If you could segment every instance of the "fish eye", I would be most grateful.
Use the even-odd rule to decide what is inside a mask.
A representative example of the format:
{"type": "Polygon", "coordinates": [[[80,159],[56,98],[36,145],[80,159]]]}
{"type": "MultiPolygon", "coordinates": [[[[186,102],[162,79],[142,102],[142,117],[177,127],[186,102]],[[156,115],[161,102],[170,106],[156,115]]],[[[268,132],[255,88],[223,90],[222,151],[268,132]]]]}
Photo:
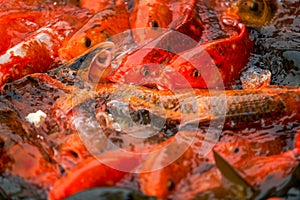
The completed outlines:
{"type": "Polygon", "coordinates": [[[140,73],[142,76],[148,76],[150,71],[149,70],[149,66],[145,65],[141,68],[140,73]]]}
{"type": "Polygon", "coordinates": [[[150,28],[151,26],[153,29],[157,29],[159,25],[158,26],[158,22],[154,20],[150,20],[148,24],[150,28]]]}
{"type": "Polygon", "coordinates": [[[167,182],[167,187],[169,191],[172,191],[174,189],[175,185],[173,180],[171,179],[170,178],[167,182]]]}
{"type": "Polygon", "coordinates": [[[258,11],[259,7],[258,3],[256,2],[251,2],[250,6],[250,10],[255,12],[258,11]]]}
{"type": "Polygon", "coordinates": [[[83,37],[81,41],[81,42],[84,46],[88,48],[89,47],[90,47],[92,42],[90,38],[88,37],[83,37]]]}
{"type": "Polygon", "coordinates": [[[233,153],[238,153],[239,152],[239,148],[237,147],[233,149],[233,153]]]}
{"type": "Polygon", "coordinates": [[[198,69],[196,68],[194,68],[191,75],[192,75],[192,77],[196,78],[200,76],[200,73],[198,69]]]}

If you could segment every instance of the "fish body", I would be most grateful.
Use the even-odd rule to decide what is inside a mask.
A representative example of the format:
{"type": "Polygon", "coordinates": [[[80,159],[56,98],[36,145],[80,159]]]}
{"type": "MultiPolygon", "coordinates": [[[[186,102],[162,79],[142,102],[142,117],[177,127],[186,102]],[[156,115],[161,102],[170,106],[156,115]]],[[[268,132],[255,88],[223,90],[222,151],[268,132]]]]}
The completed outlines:
{"type": "MultiPolygon", "coordinates": [[[[164,199],[175,192],[180,189],[180,183],[189,179],[193,173],[204,173],[210,170],[214,162],[211,157],[213,156],[201,157],[199,150],[203,142],[204,138],[201,132],[193,131],[182,131],[177,133],[174,137],[160,144],[158,144],[164,148],[152,152],[146,159],[142,166],[143,172],[139,174],[139,182],[142,192],[148,195],[164,199]]],[[[211,180],[212,186],[215,185],[213,180],[211,180]]]]}
{"type": "MultiPolygon", "coordinates": [[[[36,8],[31,11],[26,9],[20,10],[6,10],[1,13],[0,18],[0,31],[2,36],[0,39],[1,45],[0,49],[0,53],[2,53],[8,49],[16,45],[24,40],[34,34],[34,32],[41,28],[50,24],[57,18],[63,18],[69,14],[67,13],[73,13],[73,18],[75,14],[80,20],[77,21],[73,19],[77,24],[83,22],[84,18],[78,16],[82,13],[86,14],[86,11],[79,11],[78,7],[72,6],[56,6],[52,5],[52,7],[44,5],[46,7],[40,8],[36,8]]],[[[77,26],[75,23],[71,25],[77,26]]]]}
{"type": "Polygon", "coordinates": [[[0,20],[0,25],[1,29],[0,30],[2,37],[0,38],[1,42],[0,53],[4,52],[5,51],[20,42],[25,38],[38,29],[40,26],[45,24],[45,20],[44,23],[40,22],[43,14],[42,12],[24,12],[20,13],[12,13],[6,16],[1,17],[0,20]]]}
{"type": "Polygon", "coordinates": [[[0,10],[4,12],[0,13],[0,16],[5,15],[9,12],[12,11],[12,12],[19,11],[34,11],[42,9],[46,9],[55,7],[56,8],[61,5],[68,6],[77,5],[77,0],[67,0],[63,1],[57,0],[0,0],[0,10]]]}
{"type": "Polygon", "coordinates": [[[101,155],[96,157],[91,157],[84,160],[69,171],[67,175],[62,177],[56,181],[53,187],[49,193],[48,198],[53,200],[56,199],[62,199],[67,197],[73,194],[93,187],[110,186],[115,185],[119,181],[127,174],[133,170],[139,163],[140,159],[138,155],[122,155],[123,151],[111,151],[106,154],[101,155]]]}
{"type": "MultiPolygon", "coordinates": [[[[189,83],[193,88],[229,88],[233,82],[237,77],[242,69],[247,65],[249,56],[253,50],[254,45],[244,24],[237,24],[239,30],[239,34],[230,38],[227,38],[206,43],[195,48],[181,53],[181,54],[175,56],[170,62],[170,66],[180,73],[189,83]]],[[[174,83],[175,87],[173,88],[181,87],[180,84],[174,83]]]]}
{"type": "Polygon", "coordinates": [[[195,9],[196,7],[196,1],[179,1],[175,0],[153,1],[148,1],[137,0],[135,3],[135,7],[130,17],[130,23],[131,29],[138,29],[132,33],[136,42],[142,42],[148,39],[153,39],[159,35],[164,29],[172,29],[178,31],[187,35],[191,37],[196,40],[199,40],[202,34],[203,26],[201,20],[197,14],[195,9]]]}
{"type": "Polygon", "coordinates": [[[200,123],[204,124],[216,120],[225,119],[225,125],[231,126],[230,124],[236,127],[245,123],[255,122],[263,120],[267,123],[269,119],[271,123],[275,120],[274,115],[278,118],[288,115],[293,118],[299,119],[300,90],[296,87],[269,87],[257,89],[239,90],[215,90],[189,89],[165,90],[161,91],[141,86],[127,85],[121,85],[107,84],[98,86],[95,92],[83,92],[77,97],[70,94],[70,105],[62,103],[67,101],[66,97],[57,100],[54,107],[66,114],[71,111],[74,107],[91,98],[96,97],[106,99],[106,101],[116,101],[128,103],[128,107],[134,111],[143,110],[147,110],[153,114],[175,122],[185,119],[184,123],[200,123]]]}
{"type": "MultiPolygon", "coordinates": [[[[150,89],[146,87],[130,85],[116,85],[118,86],[110,85],[98,86],[96,93],[92,94],[89,98],[94,95],[110,100],[114,100],[122,102],[126,102],[131,109],[136,111],[141,109],[146,110],[157,116],[162,116],[166,119],[177,121],[186,120],[186,123],[206,123],[214,120],[225,119],[229,126],[233,121],[233,125],[236,126],[246,123],[259,121],[264,118],[266,122],[270,119],[272,123],[275,116],[279,118],[287,115],[297,119],[299,118],[300,89],[296,87],[270,87],[258,89],[238,90],[212,90],[194,89],[190,90],[184,89],[159,91],[155,89],[150,89]]],[[[73,102],[81,103],[74,98],[73,102]]],[[[72,108],[64,108],[66,111],[72,108]]]]}
{"type": "Polygon", "coordinates": [[[292,179],[293,174],[299,172],[299,161],[298,157],[299,147],[299,134],[297,134],[294,139],[294,149],[277,154],[268,156],[254,156],[248,153],[244,156],[239,156],[240,152],[239,151],[240,146],[236,145],[236,148],[228,148],[227,144],[223,145],[219,143],[214,149],[215,159],[219,160],[217,165],[223,176],[229,180],[237,183],[242,182],[243,188],[250,188],[253,192],[255,199],[264,199],[269,196],[281,194],[285,193],[292,179]]]}
{"type": "Polygon", "coordinates": [[[247,25],[254,27],[260,27],[269,23],[277,7],[277,5],[276,0],[239,0],[234,2],[230,5],[230,7],[226,12],[230,14],[235,14],[239,15],[242,21],[247,25]]]}
{"type": "Polygon", "coordinates": [[[75,33],[71,37],[64,41],[61,47],[58,52],[61,59],[66,59],[68,60],[79,56],[97,44],[109,39],[116,34],[121,33],[129,29],[129,20],[128,22],[129,14],[125,6],[126,5],[119,5],[102,10],[98,13],[97,13],[83,26],[75,33]]]}
{"type": "Polygon", "coordinates": [[[115,70],[112,75],[107,78],[113,82],[131,83],[139,85],[153,85],[159,88],[169,88],[169,89],[194,87],[195,88],[229,88],[239,73],[246,65],[253,49],[254,45],[244,24],[238,23],[234,25],[238,30],[238,34],[229,38],[221,39],[201,44],[195,45],[195,41],[186,39],[180,36],[189,45],[185,46],[172,45],[168,48],[166,40],[170,39],[173,41],[172,33],[170,34],[166,33],[166,37],[162,36],[153,41],[155,45],[147,45],[143,48],[132,53],[125,57],[120,67],[115,70]],[[164,44],[163,48],[156,48],[158,44],[164,44]]]}
{"type": "Polygon", "coordinates": [[[62,41],[77,27],[72,24],[77,20],[76,16],[69,16],[62,20],[55,20],[50,24],[39,29],[30,36],[23,41],[17,44],[1,54],[0,57],[0,87],[2,87],[6,82],[15,80],[25,76],[26,75],[38,72],[44,72],[58,64],[54,61],[57,57],[57,53],[62,41]]]}
{"type": "Polygon", "coordinates": [[[112,6],[121,4],[121,2],[108,0],[80,0],[80,1],[76,3],[82,8],[86,8],[90,10],[91,12],[96,13],[100,12],[102,10],[112,6]]]}

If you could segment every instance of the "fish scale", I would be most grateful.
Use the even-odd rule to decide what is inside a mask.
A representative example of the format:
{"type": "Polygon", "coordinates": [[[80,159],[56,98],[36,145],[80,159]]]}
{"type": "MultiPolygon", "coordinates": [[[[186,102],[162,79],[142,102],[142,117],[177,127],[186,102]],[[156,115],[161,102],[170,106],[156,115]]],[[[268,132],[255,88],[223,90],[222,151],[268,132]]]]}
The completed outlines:
{"type": "Polygon", "coordinates": [[[127,85],[125,86],[116,86],[110,88],[106,86],[106,92],[100,89],[102,95],[108,91],[110,94],[106,96],[109,100],[114,100],[127,103],[132,110],[137,111],[142,109],[158,116],[166,116],[167,120],[179,121],[184,118],[196,122],[204,123],[213,120],[218,120],[223,118],[229,121],[238,122],[254,122],[261,119],[274,119],[274,116],[293,115],[298,116],[299,110],[300,89],[288,87],[276,88],[272,87],[268,88],[248,90],[207,90],[195,89],[191,90],[183,89],[171,91],[159,91],[139,86],[133,86],[127,85]]]}

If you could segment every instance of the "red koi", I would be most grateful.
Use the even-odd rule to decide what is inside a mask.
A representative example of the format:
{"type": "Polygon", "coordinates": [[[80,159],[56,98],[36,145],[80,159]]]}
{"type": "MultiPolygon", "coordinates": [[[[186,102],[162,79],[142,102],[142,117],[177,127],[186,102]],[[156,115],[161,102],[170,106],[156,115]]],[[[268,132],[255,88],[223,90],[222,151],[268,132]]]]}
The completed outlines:
{"type": "Polygon", "coordinates": [[[138,55],[130,54],[121,65],[108,79],[113,82],[132,83],[142,85],[154,85],[160,88],[164,88],[168,87],[169,89],[189,87],[204,88],[222,88],[223,86],[230,87],[232,82],[247,63],[250,55],[253,50],[253,42],[250,37],[245,25],[228,20],[224,22],[230,23],[238,29],[239,35],[202,44],[190,49],[182,52],[176,55],[165,50],[160,49],[158,50],[154,46],[154,50],[144,49],[140,52],[140,59],[138,55]],[[166,66],[162,65],[164,64],[169,64],[166,66]]]}
{"type": "Polygon", "coordinates": [[[0,49],[0,53],[17,44],[33,32],[40,28],[40,24],[46,24],[42,22],[40,22],[43,14],[43,12],[26,12],[18,13],[20,12],[16,13],[12,13],[6,16],[1,17],[0,20],[0,32],[2,37],[0,39],[1,44],[0,49]]]}
{"type": "Polygon", "coordinates": [[[91,12],[95,13],[99,12],[104,9],[117,5],[119,5],[123,4],[122,0],[117,0],[113,1],[109,0],[80,0],[80,2],[78,3],[81,8],[86,8],[90,10],[91,12]]]}
{"type": "Polygon", "coordinates": [[[144,41],[148,39],[153,39],[163,32],[165,28],[170,29],[174,29],[191,37],[196,40],[200,39],[202,33],[203,27],[202,23],[195,9],[196,5],[196,1],[176,1],[172,0],[156,1],[144,1],[136,0],[135,3],[135,7],[130,17],[130,21],[131,29],[133,29],[133,34],[135,41],[139,42],[144,41]]]}
{"type": "Polygon", "coordinates": [[[80,19],[84,21],[85,17],[81,17],[68,15],[64,15],[62,20],[58,19],[51,23],[51,24],[41,28],[25,40],[9,49],[5,52],[0,55],[0,87],[2,87],[6,82],[15,80],[25,76],[26,75],[38,72],[44,72],[57,65],[58,63],[54,61],[57,57],[57,52],[63,40],[73,31],[79,26],[78,22],[80,19]]]}
{"type": "Polygon", "coordinates": [[[66,6],[78,5],[78,1],[76,0],[62,0],[64,1],[58,0],[0,0],[0,12],[1,10],[0,16],[4,16],[8,14],[12,13],[16,11],[23,11],[21,12],[28,11],[35,11],[43,9],[56,8],[59,6],[66,6]]]}
{"type": "MultiPolygon", "coordinates": [[[[292,175],[299,165],[299,150],[298,146],[300,138],[298,133],[295,138],[295,142],[294,149],[276,155],[266,156],[259,156],[255,157],[249,156],[235,160],[229,159],[225,154],[229,155],[228,152],[221,152],[223,158],[225,158],[235,172],[231,172],[236,176],[240,176],[244,180],[247,185],[252,187],[255,191],[259,191],[259,199],[264,198],[272,193],[276,194],[280,190],[284,188],[284,186],[288,184],[290,179],[292,175]]],[[[221,169],[220,169],[225,176],[227,172],[221,169]]],[[[234,152],[234,150],[227,149],[227,151],[231,151],[234,152]]],[[[240,157],[235,155],[233,156],[230,157],[240,157]]],[[[217,147],[215,150],[219,149],[217,147]]],[[[230,177],[227,178],[230,180],[230,177]]]]}
{"type": "Polygon", "coordinates": [[[83,161],[73,168],[66,176],[62,177],[55,183],[48,196],[50,200],[62,199],[71,195],[77,192],[90,188],[100,186],[110,186],[114,185],[118,182],[127,174],[135,168],[139,164],[140,158],[137,156],[129,155],[125,155],[118,151],[111,151],[96,157],[98,158],[91,157],[83,161]],[[112,166],[117,166],[121,167],[125,170],[121,171],[112,167],[112,166]]]}
{"type": "MultiPolygon", "coordinates": [[[[182,131],[173,136],[176,138],[180,137],[180,139],[171,138],[163,143],[159,144],[159,146],[165,146],[161,151],[157,151],[151,154],[147,158],[142,168],[144,170],[150,172],[144,172],[139,174],[140,187],[143,193],[150,196],[155,196],[161,198],[165,198],[177,191],[182,180],[186,180],[190,178],[191,174],[196,170],[200,172],[204,173],[210,169],[213,163],[212,156],[201,157],[199,149],[203,143],[203,138],[201,132],[193,131],[190,132],[182,131]]],[[[220,184],[220,178],[219,181],[220,184]]]]}

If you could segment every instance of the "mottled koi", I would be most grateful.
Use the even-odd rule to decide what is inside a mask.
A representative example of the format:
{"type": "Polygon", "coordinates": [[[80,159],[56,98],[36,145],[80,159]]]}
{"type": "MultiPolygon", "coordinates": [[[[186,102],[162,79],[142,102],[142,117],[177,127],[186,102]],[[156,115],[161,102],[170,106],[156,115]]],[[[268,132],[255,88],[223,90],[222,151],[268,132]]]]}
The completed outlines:
{"type": "Polygon", "coordinates": [[[158,116],[163,116],[165,119],[180,122],[184,116],[186,123],[207,123],[213,120],[225,119],[226,125],[231,126],[237,126],[246,123],[260,121],[261,119],[270,120],[271,124],[275,120],[274,116],[278,117],[278,121],[282,117],[287,115],[299,119],[300,88],[294,87],[273,87],[271,86],[258,89],[238,90],[212,90],[192,89],[194,90],[180,89],[171,91],[169,90],[160,91],[140,86],[107,84],[109,85],[99,85],[96,92],[91,92],[85,91],[77,95],[71,95],[57,100],[54,107],[66,114],[72,110],[75,106],[80,104],[85,101],[96,96],[108,100],[114,100],[127,103],[130,108],[136,111],[141,109],[146,110],[158,116]]]}
{"type": "Polygon", "coordinates": [[[0,16],[0,30],[1,36],[0,40],[1,44],[0,49],[0,53],[2,53],[8,49],[11,48],[24,40],[28,37],[36,33],[33,33],[47,24],[52,24],[56,18],[63,20],[64,16],[69,17],[71,16],[70,20],[74,20],[77,24],[70,22],[71,26],[75,26],[75,28],[79,24],[84,22],[84,17],[80,14],[87,15],[87,11],[79,11],[78,7],[72,6],[65,7],[61,6],[53,6],[51,7],[46,7],[42,9],[36,9],[32,11],[22,10],[5,10],[5,12],[2,12],[0,16]],[[74,16],[78,16],[78,20],[75,19],[74,16]],[[68,16],[68,13],[72,14],[68,16]]]}
{"type": "Polygon", "coordinates": [[[52,24],[41,28],[32,35],[22,42],[16,45],[9,49],[0,56],[0,87],[2,87],[6,82],[15,80],[30,74],[37,72],[44,72],[58,64],[54,62],[57,55],[57,51],[61,43],[68,34],[74,30],[74,26],[73,28],[68,21],[58,21],[52,24]]]}

